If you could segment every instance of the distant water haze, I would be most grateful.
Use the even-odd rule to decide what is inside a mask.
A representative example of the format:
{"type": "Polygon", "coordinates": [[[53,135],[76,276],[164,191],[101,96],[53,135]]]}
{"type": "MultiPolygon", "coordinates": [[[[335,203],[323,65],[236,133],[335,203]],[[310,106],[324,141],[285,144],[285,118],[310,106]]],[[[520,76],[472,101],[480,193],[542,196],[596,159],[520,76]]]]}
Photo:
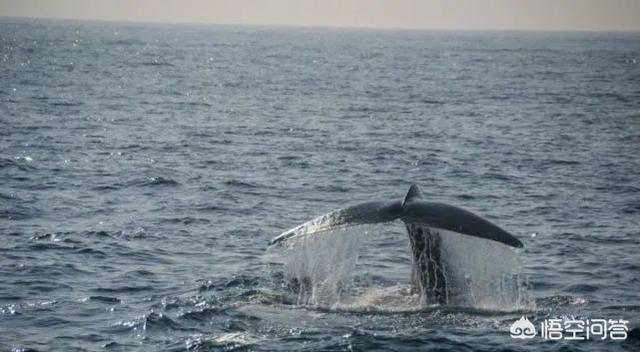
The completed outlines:
{"type": "Polygon", "coordinates": [[[1,0],[0,5],[0,17],[33,17],[79,19],[155,22],[250,24],[299,26],[322,26],[486,30],[560,30],[603,31],[640,31],[640,1],[632,0],[481,0],[380,0],[376,1],[356,0],[333,0],[323,1],[301,0],[275,0],[271,1],[249,0],[226,1],[222,0],[190,0],[186,1],[170,0],[144,0],[136,1],[114,0],[57,0],[53,1],[33,0],[1,0]]]}

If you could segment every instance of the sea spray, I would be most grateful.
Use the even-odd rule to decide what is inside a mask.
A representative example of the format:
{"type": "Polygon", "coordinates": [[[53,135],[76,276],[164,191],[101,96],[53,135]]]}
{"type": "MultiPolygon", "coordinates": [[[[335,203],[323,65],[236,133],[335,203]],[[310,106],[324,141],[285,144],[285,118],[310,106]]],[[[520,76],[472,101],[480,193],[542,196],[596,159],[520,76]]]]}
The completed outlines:
{"type": "Polygon", "coordinates": [[[442,257],[447,268],[447,272],[451,297],[450,304],[480,309],[508,311],[534,309],[534,301],[528,296],[526,278],[522,273],[520,250],[491,241],[463,235],[449,231],[439,230],[442,240],[442,257]]]}
{"type": "MultiPolygon", "coordinates": [[[[417,310],[425,307],[425,300],[421,293],[411,289],[411,269],[398,262],[398,270],[406,270],[406,281],[387,286],[366,278],[373,274],[366,266],[358,263],[360,253],[371,251],[373,239],[384,235],[390,228],[382,225],[360,225],[321,231],[292,239],[281,245],[272,247],[268,252],[273,260],[276,256],[282,265],[284,283],[295,296],[294,301],[300,305],[308,305],[334,309],[397,311],[417,310]]],[[[496,242],[439,230],[442,237],[442,255],[447,272],[450,295],[447,305],[487,310],[505,311],[526,310],[535,308],[533,301],[528,294],[525,278],[521,273],[520,251],[496,242]]],[[[407,247],[405,255],[410,256],[410,251],[407,247]]],[[[407,234],[398,233],[401,237],[407,234]]]]}
{"type": "Polygon", "coordinates": [[[296,239],[285,249],[284,266],[284,276],[287,283],[297,294],[297,304],[303,304],[331,307],[339,302],[342,296],[347,294],[352,286],[353,275],[357,262],[361,240],[366,234],[360,227],[354,228],[342,228],[296,239]]]}

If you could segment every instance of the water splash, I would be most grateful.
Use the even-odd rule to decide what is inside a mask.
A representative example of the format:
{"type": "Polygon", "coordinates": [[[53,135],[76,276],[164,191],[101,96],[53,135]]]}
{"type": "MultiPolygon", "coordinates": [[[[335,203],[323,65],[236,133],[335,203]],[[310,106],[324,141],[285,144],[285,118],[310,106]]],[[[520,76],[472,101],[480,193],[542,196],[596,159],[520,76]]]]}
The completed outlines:
{"type": "Polygon", "coordinates": [[[510,311],[535,309],[534,300],[529,297],[527,289],[528,285],[527,279],[522,273],[522,265],[519,250],[491,241],[442,230],[438,230],[442,239],[442,257],[447,267],[448,278],[450,283],[451,304],[480,309],[510,311]]]}
{"type": "Polygon", "coordinates": [[[211,348],[217,350],[219,349],[224,350],[234,350],[243,349],[255,344],[261,340],[261,339],[250,335],[249,333],[239,331],[235,332],[224,333],[217,336],[213,335],[209,336],[201,334],[196,334],[188,338],[185,342],[185,346],[187,350],[192,350],[196,351],[201,350],[207,350],[211,348]]]}
{"type": "Polygon", "coordinates": [[[331,307],[339,303],[344,295],[348,293],[352,287],[354,271],[356,267],[361,240],[368,232],[355,228],[341,228],[325,232],[320,235],[305,236],[289,241],[282,254],[284,269],[284,274],[287,285],[297,294],[297,303],[300,304],[331,307]]]}
{"type": "MultiPolygon", "coordinates": [[[[406,272],[406,281],[395,282],[390,286],[366,278],[376,274],[368,271],[369,265],[359,264],[360,252],[368,252],[374,249],[373,239],[386,235],[388,227],[376,225],[361,225],[326,230],[289,239],[283,247],[271,247],[268,252],[272,260],[277,258],[282,264],[284,284],[296,295],[295,301],[300,305],[308,305],[341,310],[411,311],[425,308],[425,298],[411,286],[410,251],[406,248],[407,262],[397,264],[396,271],[406,272]]],[[[528,296],[526,279],[521,273],[519,251],[495,242],[446,231],[439,231],[442,236],[442,254],[447,273],[447,281],[450,285],[450,298],[448,305],[492,311],[518,311],[535,309],[534,301],[528,296]]]]}

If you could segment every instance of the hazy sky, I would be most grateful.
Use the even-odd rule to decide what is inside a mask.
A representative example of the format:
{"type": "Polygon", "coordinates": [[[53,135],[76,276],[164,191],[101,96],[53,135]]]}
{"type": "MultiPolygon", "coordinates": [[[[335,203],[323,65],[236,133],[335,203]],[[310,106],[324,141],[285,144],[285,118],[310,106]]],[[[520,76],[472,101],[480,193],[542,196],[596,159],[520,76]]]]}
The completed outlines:
{"type": "Polygon", "coordinates": [[[298,25],[315,26],[382,27],[449,29],[505,29],[528,30],[601,30],[640,31],[640,0],[327,0],[321,1],[299,0],[77,0],[0,0],[0,16],[34,17],[167,22],[298,25]]]}

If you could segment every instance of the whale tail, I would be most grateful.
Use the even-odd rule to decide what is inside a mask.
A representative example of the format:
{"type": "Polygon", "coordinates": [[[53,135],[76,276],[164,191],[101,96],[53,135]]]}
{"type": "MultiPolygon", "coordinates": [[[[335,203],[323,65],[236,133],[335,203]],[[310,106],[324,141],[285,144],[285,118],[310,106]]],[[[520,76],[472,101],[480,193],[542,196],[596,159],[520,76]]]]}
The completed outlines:
{"type": "Polygon", "coordinates": [[[514,247],[523,247],[522,242],[496,225],[466,210],[450,205],[425,201],[420,188],[414,184],[403,198],[383,201],[366,202],[328,213],[287,231],[273,239],[270,244],[280,244],[288,240],[310,235],[316,235],[340,228],[358,225],[391,222],[399,219],[404,223],[409,239],[413,266],[412,281],[419,290],[425,303],[430,304],[450,304],[451,284],[442,246],[445,230],[493,241],[514,247]]]}
{"type": "Polygon", "coordinates": [[[506,231],[485,219],[464,209],[447,204],[424,201],[424,197],[419,187],[413,183],[404,198],[362,203],[328,213],[284,232],[270,241],[270,245],[281,243],[287,240],[304,236],[318,234],[338,228],[366,224],[383,223],[400,220],[407,226],[418,226],[451,231],[461,234],[490,240],[514,247],[523,248],[523,243],[506,231]]]}

